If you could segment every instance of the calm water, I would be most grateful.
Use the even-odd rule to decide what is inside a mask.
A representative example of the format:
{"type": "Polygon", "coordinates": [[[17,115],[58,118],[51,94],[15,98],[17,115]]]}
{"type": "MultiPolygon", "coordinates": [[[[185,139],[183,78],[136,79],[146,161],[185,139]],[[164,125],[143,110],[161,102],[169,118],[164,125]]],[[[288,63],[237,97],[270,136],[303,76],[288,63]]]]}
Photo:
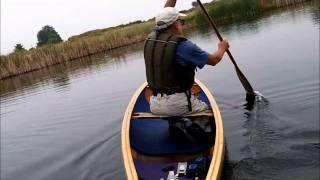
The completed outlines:
{"type": "MultiPolygon", "coordinates": [[[[247,22],[236,23],[230,26],[221,28],[223,34],[230,42],[232,52],[241,69],[255,88],[267,97],[270,103],[258,102],[252,110],[247,110],[244,90],[238,80],[231,62],[227,57],[216,67],[207,67],[197,72],[197,77],[204,82],[215,96],[223,116],[228,150],[228,159],[225,163],[224,179],[319,179],[319,161],[320,155],[319,124],[319,10],[315,4],[294,7],[263,16],[258,19],[247,22]]],[[[145,80],[142,44],[62,65],[52,67],[1,81],[1,180],[94,180],[125,179],[120,148],[120,132],[122,117],[128,102],[136,88],[145,80]]],[[[189,34],[189,38],[208,51],[215,51],[217,40],[212,31],[201,31],[189,34]]]]}

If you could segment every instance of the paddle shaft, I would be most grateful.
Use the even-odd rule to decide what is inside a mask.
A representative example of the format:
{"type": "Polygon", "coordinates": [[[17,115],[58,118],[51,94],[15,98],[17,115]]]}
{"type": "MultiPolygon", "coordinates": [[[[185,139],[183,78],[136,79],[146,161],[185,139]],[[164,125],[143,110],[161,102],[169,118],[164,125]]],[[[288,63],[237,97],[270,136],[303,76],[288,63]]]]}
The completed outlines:
{"type": "MultiPolygon", "coordinates": [[[[230,58],[235,68],[239,79],[247,93],[248,94],[254,94],[254,91],[252,87],[247,79],[243,73],[242,73],[234,59],[234,58],[228,48],[227,51],[226,51],[230,58]]],[[[215,24],[213,19],[211,18],[203,5],[200,0],[197,0],[198,4],[207,18],[210,24],[216,33],[220,41],[223,41],[223,39],[220,33],[215,24]]]]}

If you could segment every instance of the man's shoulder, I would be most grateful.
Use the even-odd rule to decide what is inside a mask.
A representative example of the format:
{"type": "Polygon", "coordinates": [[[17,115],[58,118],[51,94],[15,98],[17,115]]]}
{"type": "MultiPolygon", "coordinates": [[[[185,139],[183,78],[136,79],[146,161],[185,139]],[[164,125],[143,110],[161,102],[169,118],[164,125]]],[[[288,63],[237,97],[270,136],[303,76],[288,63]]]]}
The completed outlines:
{"type": "Polygon", "coordinates": [[[179,42],[178,46],[177,47],[178,51],[186,52],[184,51],[190,52],[197,51],[195,52],[202,51],[201,48],[199,48],[196,44],[191,41],[186,39],[186,40],[179,42]]]}
{"type": "Polygon", "coordinates": [[[187,39],[184,40],[179,42],[178,47],[183,48],[188,48],[186,49],[192,48],[196,48],[197,46],[191,41],[187,39]]]}
{"type": "Polygon", "coordinates": [[[185,40],[187,41],[183,41],[178,44],[176,53],[178,62],[180,62],[182,65],[183,63],[196,65],[198,68],[202,68],[207,62],[209,57],[209,54],[205,51],[198,47],[196,44],[189,40],[185,40]]]}

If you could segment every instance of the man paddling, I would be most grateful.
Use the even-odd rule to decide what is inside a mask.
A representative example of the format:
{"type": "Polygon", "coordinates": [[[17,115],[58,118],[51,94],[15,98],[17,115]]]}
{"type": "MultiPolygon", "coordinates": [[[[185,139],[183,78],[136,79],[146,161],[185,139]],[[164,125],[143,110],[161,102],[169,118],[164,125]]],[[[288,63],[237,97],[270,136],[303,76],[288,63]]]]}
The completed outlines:
{"type": "Polygon", "coordinates": [[[184,21],[180,18],[187,15],[178,12],[175,8],[176,0],[167,0],[165,6],[157,15],[155,19],[156,26],[154,31],[149,34],[145,42],[144,53],[145,60],[147,81],[153,92],[150,98],[150,108],[152,113],[161,115],[178,116],[185,114],[200,112],[208,109],[208,106],[191,93],[191,88],[194,83],[195,73],[196,68],[201,69],[206,65],[211,65],[213,66],[219,63],[229,46],[228,42],[224,40],[218,44],[218,49],[213,53],[209,53],[201,49],[195,44],[183,37],[183,27],[184,21]]]}

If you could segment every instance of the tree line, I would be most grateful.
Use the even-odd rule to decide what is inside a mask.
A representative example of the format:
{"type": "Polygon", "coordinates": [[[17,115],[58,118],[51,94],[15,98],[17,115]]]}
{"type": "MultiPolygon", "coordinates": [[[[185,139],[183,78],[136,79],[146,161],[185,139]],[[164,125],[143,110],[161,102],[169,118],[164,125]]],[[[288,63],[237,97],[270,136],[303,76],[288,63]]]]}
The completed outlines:
{"type": "MultiPolygon", "coordinates": [[[[37,47],[41,47],[41,46],[49,44],[53,44],[63,42],[63,41],[59,34],[58,33],[52,26],[47,25],[43,27],[42,28],[37,34],[37,38],[38,42],[37,43],[37,47]]],[[[21,43],[17,43],[14,48],[14,52],[17,52],[26,51],[26,50],[21,43]]]]}

